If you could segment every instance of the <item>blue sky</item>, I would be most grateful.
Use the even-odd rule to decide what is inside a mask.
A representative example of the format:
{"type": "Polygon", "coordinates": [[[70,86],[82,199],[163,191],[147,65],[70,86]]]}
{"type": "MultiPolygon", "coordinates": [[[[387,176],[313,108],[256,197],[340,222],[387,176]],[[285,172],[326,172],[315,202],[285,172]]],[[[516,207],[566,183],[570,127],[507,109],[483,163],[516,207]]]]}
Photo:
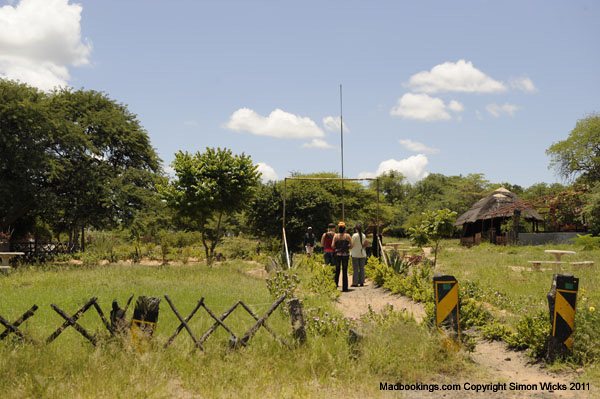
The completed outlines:
{"type": "Polygon", "coordinates": [[[293,172],[340,171],[339,132],[339,85],[343,84],[344,156],[346,177],[371,176],[390,169],[400,170],[413,182],[430,173],[457,174],[484,173],[488,180],[528,186],[536,182],[558,182],[545,151],[552,143],[566,138],[578,119],[600,109],[600,3],[593,1],[317,1],[129,1],[4,0],[0,9],[0,76],[19,79],[46,90],[56,84],[103,91],[136,113],[167,167],[177,150],[202,151],[207,147],[227,147],[250,155],[268,178],[283,178],[293,172]]]}

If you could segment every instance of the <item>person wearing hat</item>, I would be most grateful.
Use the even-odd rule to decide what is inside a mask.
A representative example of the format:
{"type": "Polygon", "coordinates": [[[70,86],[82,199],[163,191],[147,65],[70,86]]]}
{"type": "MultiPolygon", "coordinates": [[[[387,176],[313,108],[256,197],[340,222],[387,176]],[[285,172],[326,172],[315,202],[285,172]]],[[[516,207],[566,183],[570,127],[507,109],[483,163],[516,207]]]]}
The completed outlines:
{"type": "Polygon", "coordinates": [[[336,270],[335,279],[336,286],[338,285],[339,280],[340,268],[342,273],[342,292],[348,292],[348,264],[350,253],[352,247],[351,236],[346,231],[346,226],[344,222],[338,222],[338,233],[334,236],[332,244],[334,249],[336,270]]]}
{"type": "Polygon", "coordinates": [[[304,237],[304,244],[308,257],[311,257],[313,253],[313,249],[315,245],[315,236],[312,230],[312,227],[308,227],[306,233],[304,237]]]}

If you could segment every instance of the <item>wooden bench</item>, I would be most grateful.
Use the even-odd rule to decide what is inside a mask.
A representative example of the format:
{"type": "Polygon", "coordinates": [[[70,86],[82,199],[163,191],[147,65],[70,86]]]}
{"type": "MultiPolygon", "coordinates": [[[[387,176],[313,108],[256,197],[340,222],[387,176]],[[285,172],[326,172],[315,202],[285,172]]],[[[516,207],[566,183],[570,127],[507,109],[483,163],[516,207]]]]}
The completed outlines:
{"type": "Polygon", "coordinates": [[[561,264],[564,264],[568,262],[560,261],[561,262],[555,261],[528,261],[529,264],[531,264],[532,270],[539,271],[541,271],[541,264],[552,264],[556,266],[554,267],[558,267],[560,263],[561,264]]]}
{"type": "Polygon", "coordinates": [[[594,261],[581,261],[579,262],[570,262],[569,264],[576,267],[589,266],[594,266],[594,261]]]}

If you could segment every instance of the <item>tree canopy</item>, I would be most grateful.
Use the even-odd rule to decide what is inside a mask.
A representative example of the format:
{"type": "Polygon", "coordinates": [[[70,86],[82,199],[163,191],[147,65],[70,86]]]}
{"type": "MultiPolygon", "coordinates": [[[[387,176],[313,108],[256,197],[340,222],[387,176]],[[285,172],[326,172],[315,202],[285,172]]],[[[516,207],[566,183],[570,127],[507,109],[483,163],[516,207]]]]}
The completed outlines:
{"type": "Polygon", "coordinates": [[[172,165],[175,171],[175,178],[167,185],[160,186],[160,191],[163,197],[180,218],[185,219],[189,228],[201,231],[207,259],[212,262],[215,249],[222,236],[222,228],[223,216],[230,215],[245,208],[254,193],[254,189],[259,182],[260,174],[249,156],[242,153],[234,155],[230,149],[208,148],[204,153],[197,152],[193,154],[178,152],[172,165]]]}
{"type": "Polygon", "coordinates": [[[586,183],[600,181],[600,113],[595,113],[585,118],[578,120],[575,127],[570,133],[568,138],[553,144],[546,152],[551,158],[550,167],[554,167],[561,176],[565,178],[580,178],[586,183]]]}
{"type": "Polygon", "coordinates": [[[151,146],[149,138],[137,119],[125,106],[116,102],[103,93],[85,90],[62,89],[49,93],[43,93],[32,87],[6,80],[0,80],[0,172],[2,183],[0,187],[0,223],[4,229],[10,224],[23,232],[31,228],[31,221],[39,215],[50,223],[55,231],[75,231],[84,227],[108,228],[131,221],[136,211],[153,192],[160,168],[160,160],[151,146]]]}

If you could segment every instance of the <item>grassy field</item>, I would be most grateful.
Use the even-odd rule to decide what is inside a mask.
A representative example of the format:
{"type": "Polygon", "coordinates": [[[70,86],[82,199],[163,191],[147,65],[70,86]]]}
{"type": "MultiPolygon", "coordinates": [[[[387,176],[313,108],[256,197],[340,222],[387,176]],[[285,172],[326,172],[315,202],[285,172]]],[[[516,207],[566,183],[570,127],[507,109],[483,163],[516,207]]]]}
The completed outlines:
{"type": "MultiPolygon", "coordinates": [[[[128,343],[105,339],[95,348],[70,327],[49,346],[36,346],[11,339],[0,342],[0,390],[3,398],[127,398],[266,397],[328,397],[334,396],[361,397],[379,395],[379,382],[447,381],[461,375],[476,379],[479,374],[464,352],[446,353],[440,349],[440,338],[428,329],[402,317],[380,324],[364,324],[365,339],[358,359],[354,356],[345,335],[310,336],[306,345],[291,351],[276,342],[263,328],[244,350],[232,351],[227,349],[227,334],[222,328],[205,343],[206,352],[194,350],[191,340],[184,330],[169,348],[163,350],[162,345],[177,327],[178,322],[163,298],[154,348],[143,353],[136,352],[128,343]]],[[[200,264],[177,266],[112,265],[93,267],[69,266],[22,269],[0,277],[0,315],[12,321],[35,303],[40,307],[35,316],[23,324],[23,331],[40,341],[44,340],[64,321],[48,306],[53,302],[71,315],[91,297],[96,296],[105,313],[109,313],[112,300],[118,299],[122,307],[130,294],[156,296],[168,294],[184,317],[191,311],[200,297],[205,297],[206,304],[218,315],[239,299],[250,305],[261,316],[273,301],[262,278],[252,276],[244,271],[258,265],[240,261],[233,261],[210,267],[200,264]]],[[[289,319],[277,310],[269,320],[270,327],[291,343],[289,319]]],[[[236,334],[241,334],[254,323],[250,316],[238,310],[226,321],[236,334]]],[[[100,336],[108,336],[92,308],[80,320],[82,326],[100,336]]],[[[189,324],[199,337],[212,323],[202,308],[189,324]]],[[[330,312],[336,312],[330,299],[310,295],[304,306],[322,306],[330,312]]],[[[308,279],[309,270],[300,270],[302,282],[308,279]]]]}

